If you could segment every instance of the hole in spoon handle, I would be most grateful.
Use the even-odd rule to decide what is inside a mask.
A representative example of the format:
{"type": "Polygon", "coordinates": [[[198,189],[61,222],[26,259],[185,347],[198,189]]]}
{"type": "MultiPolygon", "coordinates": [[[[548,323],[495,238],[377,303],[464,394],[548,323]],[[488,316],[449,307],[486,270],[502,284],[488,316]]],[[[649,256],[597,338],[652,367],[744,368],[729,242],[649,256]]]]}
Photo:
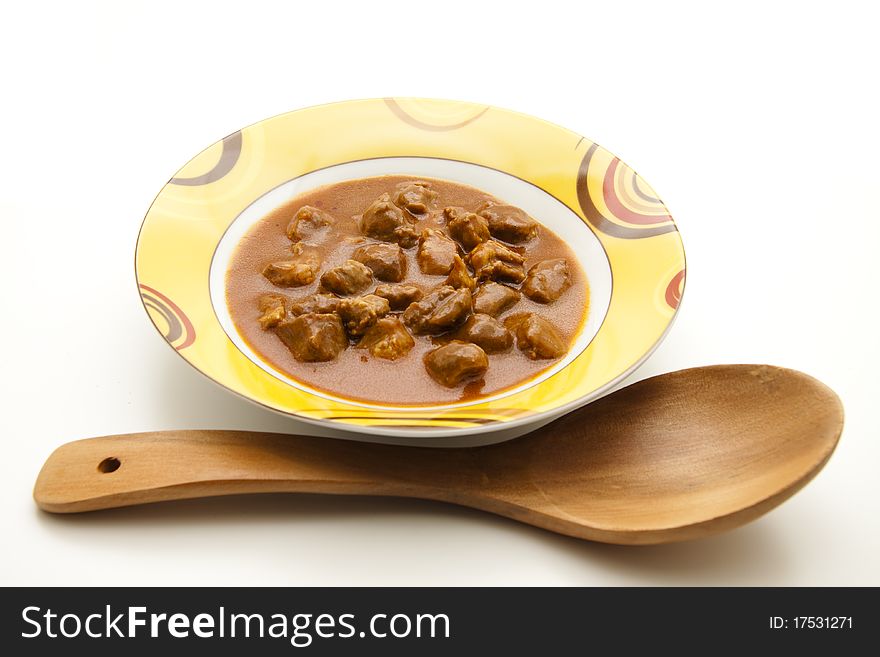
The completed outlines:
{"type": "Polygon", "coordinates": [[[118,470],[121,466],[121,461],[115,457],[107,457],[98,463],[97,468],[98,471],[104,474],[112,473],[118,470]]]}

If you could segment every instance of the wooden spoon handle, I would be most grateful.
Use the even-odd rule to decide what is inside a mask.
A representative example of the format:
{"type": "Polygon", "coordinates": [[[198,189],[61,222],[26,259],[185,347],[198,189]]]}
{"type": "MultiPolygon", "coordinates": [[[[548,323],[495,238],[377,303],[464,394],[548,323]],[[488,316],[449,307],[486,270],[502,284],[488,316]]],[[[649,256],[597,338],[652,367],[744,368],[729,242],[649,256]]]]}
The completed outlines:
{"type": "MultiPolygon", "coordinates": [[[[328,439],[241,431],[194,430],[155,432],[110,436],[76,441],[60,446],[46,461],[36,481],[34,497],[40,508],[55,513],[72,513],[154,502],[230,494],[266,492],[296,492],[354,494],[409,495],[413,493],[411,482],[423,479],[419,474],[425,466],[434,472],[443,486],[455,486],[462,470],[453,462],[461,458],[459,450],[436,450],[379,445],[328,439]]],[[[424,485],[420,485],[421,496],[431,496],[424,485]]]]}

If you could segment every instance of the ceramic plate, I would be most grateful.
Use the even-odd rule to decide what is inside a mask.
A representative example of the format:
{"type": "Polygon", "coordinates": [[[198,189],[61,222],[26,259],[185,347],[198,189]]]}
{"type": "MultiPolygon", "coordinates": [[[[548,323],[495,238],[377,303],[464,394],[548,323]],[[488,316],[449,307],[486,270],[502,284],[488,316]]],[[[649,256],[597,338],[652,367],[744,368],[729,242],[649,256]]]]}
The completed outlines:
{"type": "Polygon", "coordinates": [[[181,357],[223,387],[270,409],[326,426],[388,437],[443,437],[515,430],[542,423],[602,395],[641,364],[663,338],[676,313],[684,289],[685,259],[680,236],[668,211],[652,188],[617,157],[581,136],[542,120],[502,109],[461,102],[401,98],[342,102],[282,114],[235,132],[191,159],[162,189],[146,215],[136,248],[136,274],[142,300],[153,323],[181,357]],[[339,399],[286,376],[261,360],[237,333],[225,304],[224,276],[233,250],[244,233],[266,213],[305,191],[324,184],[385,174],[441,178],[471,185],[522,208],[571,244],[589,280],[590,310],[569,354],[533,380],[494,396],[466,403],[416,407],[391,407],[339,399]]]}

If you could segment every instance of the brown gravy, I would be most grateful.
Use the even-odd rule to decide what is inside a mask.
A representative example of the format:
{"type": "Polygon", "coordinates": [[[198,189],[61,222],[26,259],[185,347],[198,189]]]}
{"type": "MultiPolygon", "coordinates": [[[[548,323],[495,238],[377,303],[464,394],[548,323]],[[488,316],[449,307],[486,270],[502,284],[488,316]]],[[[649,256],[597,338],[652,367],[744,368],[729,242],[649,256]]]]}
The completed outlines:
{"type": "MultiPolygon", "coordinates": [[[[331,184],[303,194],[275,209],[255,224],[242,239],[231,260],[226,279],[226,295],[229,312],[240,335],[259,357],[278,371],[310,387],[341,398],[388,405],[430,405],[478,399],[518,385],[540,374],[562,358],[532,359],[516,344],[503,353],[489,353],[486,373],[450,388],[435,381],[426,370],[425,356],[448,340],[448,336],[413,335],[415,346],[404,356],[392,361],[372,356],[368,350],[355,347],[356,339],[334,359],[324,362],[304,362],[296,358],[286,344],[271,330],[264,330],[260,324],[259,298],[267,294],[279,294],[297,300],[325,290],[320,284],[321,274],[346,262],[358,247],[378,241],[362,234],[358,221],[365,209],[385,192],[393,191],[396,185],[417,179],[407,176],[382,176],[331,184]],[[320,272],[312,283],[295,287],[277,287],[261,273],[269,264],[291,258],[292,243],[285,232],[294,215],[302,206],[313,206],[335,217],[332,238],[317,246],[321,256],[320,272]]],[[[523,294],[514,306],[498,315],[500,321],[523,312],[533,313],[551,322],[568,350],[586,316],[589,297],[588,283],[579,263],[567,245],[538,219],[537,237],[511,246],[525,257],[524,270],[545,259],[566,259],[572,284],[552,303],[537,303],[523,294]]],[[[413,224],[419,233],[428,227],[449,233],[443,209],[451,205],[471,210],[486,202],[505,203],[475,188],[445,180],[418,178],[427,181],[440,196],[429,212],[413,224]]],[[[420,287],[425,293],[443,284],[447,276],[423,274],[416,258],[418,246],[403,249],[406,260],[405,284],[420,287]]],[[[371,294],[383,280],[376,280],[360,294],[371,294]]],[[[518,289],[522,284],[509,284],[518,289]]]]}

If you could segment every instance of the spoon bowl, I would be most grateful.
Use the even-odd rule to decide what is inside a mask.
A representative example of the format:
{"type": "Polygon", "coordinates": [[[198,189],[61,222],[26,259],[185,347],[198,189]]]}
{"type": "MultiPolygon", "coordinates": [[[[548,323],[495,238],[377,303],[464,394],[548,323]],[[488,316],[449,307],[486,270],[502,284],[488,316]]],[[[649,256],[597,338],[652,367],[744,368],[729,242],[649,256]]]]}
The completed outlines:
{"type": "Polygon", "coordinates": [[[843,428],[843,410],[839,398],[826,385],[800,372],[766,365],[724,365],[683,370],[640,381],[517,439],[485,447],[434,449],[241,431],[168,431],[92,438],[62,445],[48,458],[38,477],[33,495],[40,508],[53,513],[74,513],[146,503],[227,494],[285,492],[403,496],[442,501],[476,508],[577,538],[620,544],[655,544],[703,537],[740,526],[779,505],[813,478],[830,458],[843,428]]]}

